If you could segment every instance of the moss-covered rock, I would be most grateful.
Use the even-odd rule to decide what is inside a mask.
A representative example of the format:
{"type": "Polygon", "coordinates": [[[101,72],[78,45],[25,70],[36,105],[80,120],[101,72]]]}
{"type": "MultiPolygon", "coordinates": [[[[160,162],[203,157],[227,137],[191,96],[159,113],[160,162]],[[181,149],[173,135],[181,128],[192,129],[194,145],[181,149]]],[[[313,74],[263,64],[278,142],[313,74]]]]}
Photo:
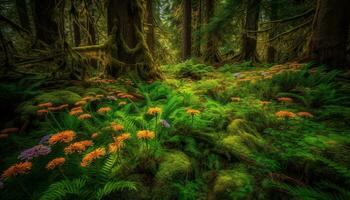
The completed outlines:
{"type": "Polygon", "coordinates": [[[213,187],[208,196],[208,199],[212,200],[221,199],[219,200],[230,199],[247,199],[252,191],[253,191],[252,177],[247,172],[244,167],[240,166],[238,166],[231,170],[225,170],[219,171],[219,172],[214,182],[213,187]]]}
{"type": "Polygon", "coordinates": [[[237,135],[232,135],[224,138],[218,142],[218,147],[223,149],[231,154],[236,156],[239,157],[243,156],[244,157],[248,157],[252,153],[251,151],[244,142],[243,142],[241,137],[237,135]]]}

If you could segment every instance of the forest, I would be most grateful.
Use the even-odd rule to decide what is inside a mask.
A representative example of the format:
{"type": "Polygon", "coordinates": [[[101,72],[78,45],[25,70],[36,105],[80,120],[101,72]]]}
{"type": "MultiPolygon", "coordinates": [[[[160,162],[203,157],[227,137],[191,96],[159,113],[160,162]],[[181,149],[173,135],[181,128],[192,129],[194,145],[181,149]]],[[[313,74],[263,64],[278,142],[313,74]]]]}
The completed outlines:
{"type": "Polygon", "coordinates": [[[0,0],[0,200],[9,200],[220,200],[350,200],[350,0],[0,0]]]}

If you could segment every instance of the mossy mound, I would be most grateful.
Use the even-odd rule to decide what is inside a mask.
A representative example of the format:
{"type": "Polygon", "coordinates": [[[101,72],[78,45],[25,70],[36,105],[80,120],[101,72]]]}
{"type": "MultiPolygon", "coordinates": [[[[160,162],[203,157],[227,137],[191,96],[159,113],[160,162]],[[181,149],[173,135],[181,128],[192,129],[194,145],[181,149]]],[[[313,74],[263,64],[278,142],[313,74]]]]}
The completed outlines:
{"type": "Polygon", "coordinates": [[[244,142],[240,136],[236,135],[232,135],[224,138],[218,142],[218,146],[224,150],[237,157],[241,157],[241,156],[245,157],[249,157],[252,153],[252,152],[244,142]]]}
{"type": "Polygon", "coordinates": [[[171,184],[177,181],[175,180],[185,180],[191,171],[191,163],[189,157],[185,154],[179,151],[173,151],[175,152],[166,153],[164,156],[164,160],[160,164],[159,169],[155,176],[155,186],[153,192],[156,197],[160,199],[174,199],[177,195],[171,184]]]}
{"type": "Polygon", "coordinates": [[[65,90],[55,90],[57,91],[48,92],[38,96],[34,98],[34,102],[37,103],[41,103],[50,102],[56,105],[65,104],[73,104],[81,99],[81,96],[71,91],[65,90]]]}
{"type": "Polygon", "coordinates": [[[214,184],[211,192],[208,197],[208,199],[214,200],[219,199],[217,200],[230,199],[247,199],[253,190],[252,179],[252,178],[243,167],[239,166],[231,170],[225,170],[219,171],[219,172],[214,182],[214,184]]]}
{"type": "Polygon", "coordinates": [[[230,134],[235,134],[233,135],[239,134],[243,132],[256,132],[253,128],[249,127],[248,123],[243,119],[236,119],[232,120],[230,124],[229,124],[227,128],[227,132],[230,134]]]}

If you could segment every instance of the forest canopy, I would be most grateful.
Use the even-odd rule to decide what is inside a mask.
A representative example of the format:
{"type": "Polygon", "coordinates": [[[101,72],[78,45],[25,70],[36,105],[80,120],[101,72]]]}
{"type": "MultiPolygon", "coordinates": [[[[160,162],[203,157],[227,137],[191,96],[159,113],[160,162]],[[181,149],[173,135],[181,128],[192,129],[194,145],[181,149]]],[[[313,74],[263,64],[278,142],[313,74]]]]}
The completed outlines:
{"type": "Polygon", "coordinates": [[[350,0],[0,0],[0,133],[0,199],[92,199],[178,199],[182,200],[267,199],[303,199],[307,200],[350,199],[350,124],[350,21],[350,0]]]}

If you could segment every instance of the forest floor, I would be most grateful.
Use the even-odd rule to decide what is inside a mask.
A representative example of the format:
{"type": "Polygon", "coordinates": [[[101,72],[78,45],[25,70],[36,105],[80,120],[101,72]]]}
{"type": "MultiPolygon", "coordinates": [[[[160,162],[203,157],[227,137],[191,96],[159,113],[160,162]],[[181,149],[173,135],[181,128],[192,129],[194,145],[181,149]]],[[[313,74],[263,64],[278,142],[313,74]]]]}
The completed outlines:
{"type": "Polygon", "coordinates": [[[0,195],[6,199],[58,199],[62,198],[91,199],[113,198],[117,195],[122,199],[236,199],[318,199],[349,198],[350,158],[350,143],[349,130],[350,110],[348,73],[337,71],[327,71],[323,68],[310,68],[308,64],[291,63],[280,65],[253,67],[248,63],[233,66],[227,65],[216,68],[188,61],[174,65],[162,66],[165,80],[141,82],[127,78],[114,80],[93,78],[85,82],[71,82],[56,84],[49,84],[28,79],[12,84],[1,84],[2,100],[19,99],[15,119],[5,123],[0,135],[0,148],[5,150],[0,152],[2,176],[0,195]],[[18,183],[23,192],[19,193],[18,183]]]}

